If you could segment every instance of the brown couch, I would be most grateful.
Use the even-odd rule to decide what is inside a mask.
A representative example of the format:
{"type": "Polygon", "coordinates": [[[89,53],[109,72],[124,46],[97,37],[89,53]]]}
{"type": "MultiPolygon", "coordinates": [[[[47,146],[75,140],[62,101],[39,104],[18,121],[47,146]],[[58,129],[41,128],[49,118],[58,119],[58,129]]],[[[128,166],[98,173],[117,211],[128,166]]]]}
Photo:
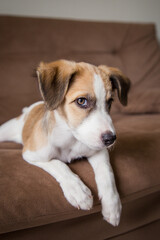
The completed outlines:
{"type": "Polygon", "coordinates": [[[74,21],[47,19],[26,18],[1,16],[0,21],[0,124],[11,118],[18,116],[22,108],[40,99],[37,82],[32,76],[32,71],[40,61],[51,61],[63,58],[89,62],[97,65],[104,64],[120,68],[132,81],[132,87],[129,98],[129,106],[124,108],[116,101],[112,110],[112,116],[117,132],[118,139],[115,148],[111,152],[111,161],[115,174],[118,189],[122,200],[123,206],[121,221],[119,227],[113,227],[103,220],[100,212],[101,206],[97,194],[93,171],[85,159],[81,161],[69,164],[73,171],[79,174],[81,178],[90,188],[94,196],[94,208],[90,211],[84,211],[75,209],[66,201],[58,184],[52,177],[41,169],[27,163],[21,157],[21,145],[9,142],[0,143],[0,239],[6,240],[11,239],[18,239],[29,240],[72,239],[76,240],[85,239],[100,240],[104,239],[127,240],[159,239],[160,233],[160,112],[160,50],[156,39],[155,26],[151,24],[134,24],[74,21]]]}

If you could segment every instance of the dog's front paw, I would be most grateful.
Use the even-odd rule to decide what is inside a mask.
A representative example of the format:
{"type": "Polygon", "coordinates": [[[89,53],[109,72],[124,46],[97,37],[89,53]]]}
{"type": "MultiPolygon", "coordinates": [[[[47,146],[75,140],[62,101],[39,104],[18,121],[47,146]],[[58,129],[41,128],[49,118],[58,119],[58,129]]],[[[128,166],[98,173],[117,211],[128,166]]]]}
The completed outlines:
{"type": "Polygon", "coordinates": [[[122,207],[120,199],[118,195],[114,195],[113,197],[109,199],[110,198],[102,198],[102,214],[104,218],[104,220],[105,220],[109,223],[114,226],[118,226],[119,225],[121,213],[122,207]]]}
{"type": "Polygon", "coordinates": [[[61,187],[63,191],[64,195],[70,204],[75,207],[79,209],[88,210],[89,210],[92,208],[93,202],[93,198],[90,189],[82,182],[78,176],[75,177],[70,179],[67,179],[63,184],[62,182],[61,187]]]}

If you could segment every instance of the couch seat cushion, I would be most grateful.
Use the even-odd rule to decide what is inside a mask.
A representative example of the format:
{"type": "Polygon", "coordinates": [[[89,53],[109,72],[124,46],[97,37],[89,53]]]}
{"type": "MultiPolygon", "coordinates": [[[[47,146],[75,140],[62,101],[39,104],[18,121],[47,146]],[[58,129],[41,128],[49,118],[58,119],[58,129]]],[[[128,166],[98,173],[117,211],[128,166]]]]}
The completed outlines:
{"type": "MultiPolygon", "coordinates": [[[[94,207],[90,212],[75,209],[66,201],[58,184],[50,175],[39,168],[31,165],[23,160],[21,154],[21,145],[13,143],[0,143],[0,150],[0,204],[1,208],[0,215],[0,232],[7,232],[51,223],[73,218],[100,211],[101,207],[98,199],[95,181],[93,172],[90,166],[86,160],[78,161],[70,164],[71,169],[80,176],[83,181],[90,187],[94,196],[94,207]]],[[[115,147],[110,152],[112,165],[115,173],[117,184],[123,203],[134,200],[138,198],[160,190],[160,176],[159,171],[160,167],[160,163],[159,159],[160,153],[159,147],[160,143],[160,114],[153,115],[114,115],[113,117],[117,131],[118,138],[115,147]]]]}

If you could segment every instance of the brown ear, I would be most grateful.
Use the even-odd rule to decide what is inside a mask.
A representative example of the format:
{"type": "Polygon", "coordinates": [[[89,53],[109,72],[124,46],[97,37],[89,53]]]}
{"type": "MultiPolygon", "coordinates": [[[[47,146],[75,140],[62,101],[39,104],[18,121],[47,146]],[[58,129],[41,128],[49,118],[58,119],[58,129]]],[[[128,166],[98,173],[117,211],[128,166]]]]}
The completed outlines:
{"type": "Polygon", "coordinates": [[[48,63],[43,63],[42,61],[37,69],[37,73],[39,84],[41,94],[49,110],[53,110],[59,106],[62,102],[68,89],[69,84],[72,77],[75,73],[75,68],[76,64],[74,62],[63,60],[59,60],[59,61],[48,63]]]}
{"type": "Polygon", "coordinates": [[[126,77],[119,69],[105,66],[99,66],[99,68],[109,76],[109,80],[111,81],[113,89],[117,89],[118,96],[120,101],[122,105],[126,106],[127,105],[128,97],[128,92],[130,88],[131,83],[129,79],[129,78],[126,77]]]}

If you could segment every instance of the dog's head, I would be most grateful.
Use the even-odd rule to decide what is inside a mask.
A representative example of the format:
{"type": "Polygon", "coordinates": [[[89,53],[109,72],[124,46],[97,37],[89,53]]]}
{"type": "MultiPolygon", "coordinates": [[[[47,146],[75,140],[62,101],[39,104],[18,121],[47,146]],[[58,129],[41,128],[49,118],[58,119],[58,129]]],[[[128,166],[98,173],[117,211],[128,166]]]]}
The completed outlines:
{"type": "Polygon", "coordinates": [[[71,130],[73,134],[77,139],[93,149],[102,149],[103,147],[110,146],[114,143],[116,136],[113,124],[109,113],[114,97],[115,90],[117,90],[118,96],[120,101],[123,105],[127,105],[127,96],[130,86],[130,81],[119,69],[107,67],[102,65],[97,67],[86,63],[79,63],[63,60],[49,63],[41,63],[37,70],[38,79],[41,93],[48,109],[52,111],[56,109],[63,116],[71,130]]]}

